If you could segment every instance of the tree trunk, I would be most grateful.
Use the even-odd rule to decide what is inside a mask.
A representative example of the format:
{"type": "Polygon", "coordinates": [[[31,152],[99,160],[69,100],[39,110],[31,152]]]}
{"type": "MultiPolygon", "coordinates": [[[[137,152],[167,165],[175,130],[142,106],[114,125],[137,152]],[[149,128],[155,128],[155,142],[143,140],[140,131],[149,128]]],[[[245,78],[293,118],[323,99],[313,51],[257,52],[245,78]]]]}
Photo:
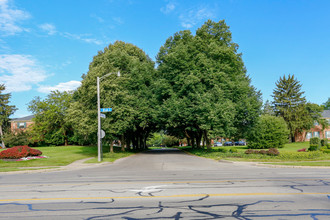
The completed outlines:
{"type": "Polygon", "coordinates": [[[120,140],[121,144],[121,151],[123,151],[124,153],[126,146],[126,144],[124,135],[121,136],[121,142],[120,140]]]}
{"type": "Polygon", "coordinates": [[[115,152],[113,150],[113,140],[110,140],[110,153],[111,153],[115,152]]]}
{"type": "Polygon", "coordinates": [[[2,148],[6,148],[5,145],[5,144],[3,140],[3,132],[2,125],[0,125],[0,135],[2,142],[2,148]]]}
{"type": "Polygon", "coordinates": [[[211,144],[210,140],[207,135],[207,131],[205,129],[204,132],[204,141],[205,139],[207,149],[210,150],[211,148],[211,144]]]}

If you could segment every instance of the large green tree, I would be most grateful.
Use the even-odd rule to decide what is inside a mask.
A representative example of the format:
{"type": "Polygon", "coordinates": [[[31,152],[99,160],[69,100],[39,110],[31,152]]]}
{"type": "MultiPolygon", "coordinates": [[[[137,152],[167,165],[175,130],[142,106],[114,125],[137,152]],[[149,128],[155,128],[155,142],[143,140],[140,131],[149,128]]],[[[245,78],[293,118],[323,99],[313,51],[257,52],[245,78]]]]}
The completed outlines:
{"type": "Polygon", "coordinates": [[[299,81],[292,75],[285,76],[285,75],[276,82],[276,87],[273,91],[273,99],[274,97],[273,105],[276,116],[280,116],[286,121],[290,134],[291,141],[295,143],[295,138],[297,134],[312,127],[315,120],[316,122],[321,117],[322,108],[316,104],[306,103],[306,99],[303,95],[304,93],[301,89],[301,85],[299,81]]]}
{"type": "Polygon", "coordinates": [[[69,107],[72,100],[72,92],[65,92],[53,91],[43,100],[39,97],[34,98],[29,104],[28,109],[36,116],[33,120],[35,123],[32,129],[33,140],[39,142],[45,142],[46,144],[59,145],[68,145],[69,136],[72,130],[71,126],[67,118],[67,111],[69,107]]]}
{"type": "Polygon", "coordinates": [[[97,136],[97,97],[96,78],[101,77],[109,73],[115,73],[120,72],[119,78],[116,73],[102,79],[100,89],[101,107],[110,107],[114,110],[108,114],[104,120],[102,117],[102,128],[106,133],[106,137],[102,140],[111,144],[114,139],[120,139],[123,145],[132,146],[135,148],[145,148],[148,135],[154,130],[155,126],[153,122],[153,99],[151,86],[154,75],[154,62],[139,48],[131,44],[120,41],[117,41],[98,53],[90,64],[88,73],[83,76],[82,84],[74,95],[74,102],[69,110],[71,117],[71,121],[76,132],[81,136],[95,144],[97,136]]]}
{"type": "Polygon", "coordinates": [[[245,136],[250,127],[252,127],[260,112],[261,103],[260,98],[260,94],[250,84],[250,80],[246,74],[246,70],[240,53],[238,53],[238,45],[232,41],[231,33],[224,21],[214,22],[209,20],[200,28],[196,32],[196,36],[187,30],[178,32],[166,40],[165,44],[161,47],[157,56],[158,68],[158,79],[155,88],[155,96],[159,103],[159,110],[160,118],[166,129],[170,134],[181,138],[185,135],[190,145],[196,143],[198,148],[203,137],[207,146],[210,147],[210,138],[221,137],[225,137],[238,139],[245,136]]]}
{"type": "Polygon", "coordinates": [[[2,138],[3,138],[4,131],[5,129],[9,124],[9,118],[16,110],[15,106],[13,105],[9,105],[9,100],[11,96],[11,94],[9,93],[4,94],[5,86],[4,84],[0,84],[0,133],[1,143],[2,148],[5,148],[5,144],[2,138]]]}

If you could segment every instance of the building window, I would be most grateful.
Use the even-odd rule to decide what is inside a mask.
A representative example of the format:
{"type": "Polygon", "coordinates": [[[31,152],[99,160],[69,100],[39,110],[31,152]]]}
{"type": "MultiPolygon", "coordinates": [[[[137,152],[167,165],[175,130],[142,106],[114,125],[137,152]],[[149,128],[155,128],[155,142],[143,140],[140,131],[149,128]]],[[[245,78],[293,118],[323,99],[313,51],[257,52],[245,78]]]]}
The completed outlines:
{"type": "Polygon", "coordinates": [[[312,137],[312,133],[310,132],[309,131],[306,135],[306,140],[308,140],[312,137]]]}
{"type": "Polygon", "coordinates": [[[320,138],[320,133],[318,132],[313,132],[313,137],[317,137],[320,138]]]}
{"type": "Polygon", "coordinates": [[[26,122],[18,122],[17,124],[17,128],[26,128],[26,122]]]}
{"type": "Polygon", "coordinates": [[[330,138],[330,131],[326,131],[325,133],[325,137],[328,138],[330,138]]]}

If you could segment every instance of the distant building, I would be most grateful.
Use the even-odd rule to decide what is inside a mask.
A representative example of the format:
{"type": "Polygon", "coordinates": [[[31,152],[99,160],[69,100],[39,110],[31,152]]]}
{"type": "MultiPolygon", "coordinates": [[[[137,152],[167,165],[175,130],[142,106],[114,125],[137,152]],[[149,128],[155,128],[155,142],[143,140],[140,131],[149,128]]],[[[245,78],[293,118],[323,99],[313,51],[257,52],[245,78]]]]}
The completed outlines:
{"type": "Polygon", "coordinates": [[[17,118],[10,120],[11,130],[11,131],[15,131],[20,129],[24,130],[28,127],[34,123],[32,120],[34,117],[34,115],[30,115],[30,116],[23,117],[21,118],[17,118]]]}
{"type": "Polygon", "coordinates": [[[311,129],[307,131],[304,131],[296,136],[296,141],[299,142],[308,141],[313,137],[318,137],[322,139],[326,138],[329,139],[330,139],[330,110],[324,110],[322,113],[322,118],[327,120],[329,125],[329,126],[322,131],[322,126],[320,125],[316,122],[314,123],[314,127],[311,129]]]}

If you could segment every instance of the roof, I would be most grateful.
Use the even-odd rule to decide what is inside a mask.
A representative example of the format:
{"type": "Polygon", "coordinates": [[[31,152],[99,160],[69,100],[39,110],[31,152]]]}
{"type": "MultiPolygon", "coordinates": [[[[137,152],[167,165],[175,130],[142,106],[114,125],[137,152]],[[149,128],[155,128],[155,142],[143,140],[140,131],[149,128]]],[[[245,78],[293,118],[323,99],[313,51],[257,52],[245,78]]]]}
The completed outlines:
{"type": "Polygon", "coordinates": [[[322,118],[330,118],[330,110],[324,110],[322,113],[322,118]]]}
{"type": "Polygon", "coordinates": [[[31,116],[27,116],[20,118],[16,118],[9,121],[15,122],[16,120],[17,122],[22,121],[30,121],[36,116],[32,115],[29,115],[31,116]]]}

